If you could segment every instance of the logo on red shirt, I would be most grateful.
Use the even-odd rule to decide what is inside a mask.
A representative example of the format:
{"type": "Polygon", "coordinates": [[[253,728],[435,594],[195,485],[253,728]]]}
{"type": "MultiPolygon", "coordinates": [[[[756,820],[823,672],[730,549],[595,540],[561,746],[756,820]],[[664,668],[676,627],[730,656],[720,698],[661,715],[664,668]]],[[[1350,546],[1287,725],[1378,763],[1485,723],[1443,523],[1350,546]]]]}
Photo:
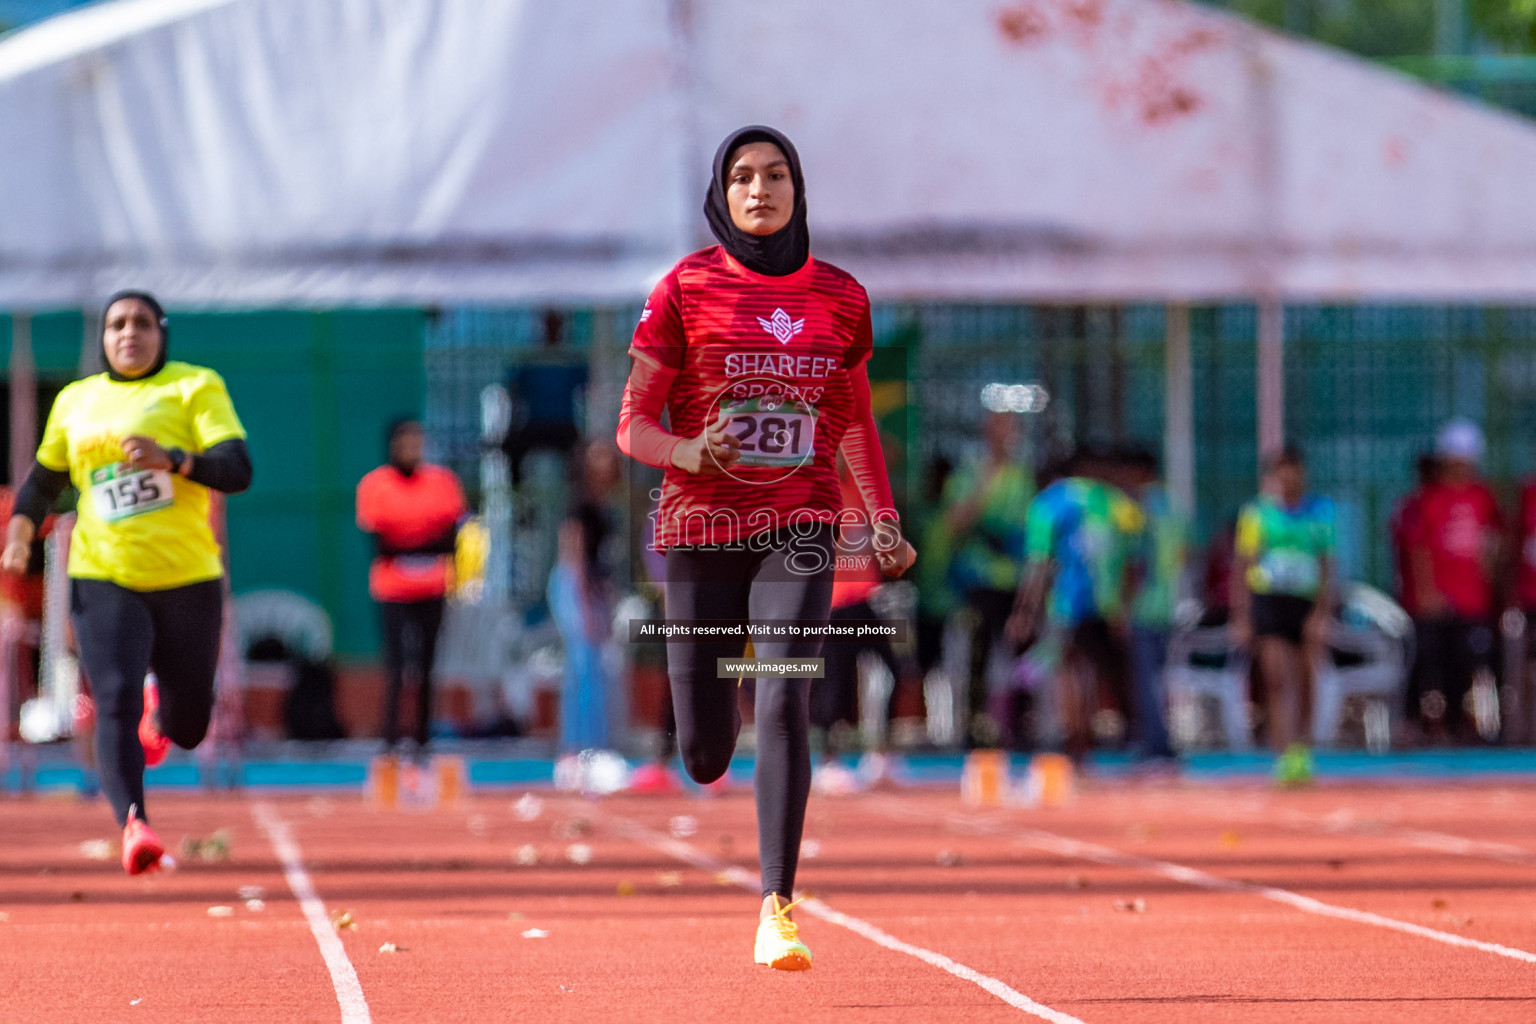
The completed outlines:
{"type": "Polygon", "coordinates": [[[786,344],[803,330],[805,322],[803,318],[797,320],[793,319],[781,308],[776,308],[770,318],[757,317],[758,322],[766,332],[773,336],[782,344],[786,344]]]}

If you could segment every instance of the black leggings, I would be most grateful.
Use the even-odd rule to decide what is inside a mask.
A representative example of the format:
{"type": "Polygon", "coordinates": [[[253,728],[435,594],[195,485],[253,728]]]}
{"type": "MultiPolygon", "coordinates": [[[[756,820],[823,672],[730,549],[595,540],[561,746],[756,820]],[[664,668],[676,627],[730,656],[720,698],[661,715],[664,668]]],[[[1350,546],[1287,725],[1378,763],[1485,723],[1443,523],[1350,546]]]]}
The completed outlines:
{"type": "Polygon", "coordinates": [[[383,658],[386,687],[383,731],[386,748],[393,748],[399,737],[399,707],[405,673],[410,669],[417,686],[417,711],[415,737],[419,749],[427,745],[430,735],[433,690],[432,669],[445,603],[443,597],[411,602],[380,602],[383,624],[383,658]]]}
{"type": "Polygon", "coordinates": [[[207,733],[214,702],[214,681],[219,658],[223,615],[223,582],[217,579],[164,590],[140,592],[100,580],[71,580],[71,616],[80,658],[97,707],[96,756],[103,789],[120,824],[126,824],[131,805],[137,808],[136,817],[147,821],[143,780],[145,760],[137,729],[143,713],[143,688],[147,672],[153,670],[158,680],[160,732],[183,749],[195,748],[207,733]]]}
{"type": "MultiPolygon", "coordinates": [[[[678,547],[666,552],[666,619],[673,622],[759,623],[773,621],[822,626],[828,621],[833,577],[833,529],[824,523],[808,536],[796,538],[788,528],[773,534],[764,550],[735,550],[718,546],[678,547]]],[[[808,732],[810,678],[757,678],[755,692],[756,759],[754,776],[763,895],[792,896],[811,778],[808,732]]],[[[670,640],[666,646],[680,752],[689,776],[702,783],[712,782],[727,772],[741,724],[734,680],[717,678],[717,658],[741,657],[745,644],[740,640],[670,640]]],[[[822,638],[802,636],[754,640],[754,655],[760,658],[813,658],[820,655],[822,638]]]]}

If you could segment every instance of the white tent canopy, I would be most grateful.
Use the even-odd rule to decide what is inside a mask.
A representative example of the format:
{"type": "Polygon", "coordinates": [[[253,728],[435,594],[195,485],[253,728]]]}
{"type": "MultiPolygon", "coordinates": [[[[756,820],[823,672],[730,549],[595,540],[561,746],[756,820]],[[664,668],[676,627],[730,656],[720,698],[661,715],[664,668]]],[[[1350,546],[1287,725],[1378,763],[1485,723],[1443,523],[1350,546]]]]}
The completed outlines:
{"type": "Polygon", "coordinates": [[[806,165],[814,251],[853,270],[880,299],[1199,300],[1230,298],[1536,300],[1536,127],[1354,60],[1176,0],[944,0],[779,0],[776,4],[658,0],[120,0],[49,20],[0,44],[0,309],[87,305],[130,281],[180,305],[235,306],[635,300],[676,257],[707,240],[698,207],[716,141],[743,122],[774,123],[796,141],[806,165]]]}

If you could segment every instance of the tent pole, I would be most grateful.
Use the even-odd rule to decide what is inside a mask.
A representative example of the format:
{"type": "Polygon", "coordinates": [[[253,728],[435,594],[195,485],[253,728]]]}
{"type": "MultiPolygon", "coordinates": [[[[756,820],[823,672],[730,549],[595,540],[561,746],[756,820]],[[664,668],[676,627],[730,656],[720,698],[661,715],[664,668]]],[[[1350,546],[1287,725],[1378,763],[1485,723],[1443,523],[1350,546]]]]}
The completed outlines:
{"type": "Polygon", "coordinates": [[[1169,304],[1165,310],[1165,409],[1164,462],[1169,496],[1176,511],[1185,516],[1193,515],[1195,507],[1195,470],[1194,403],[1190,346],[1189,307],[1183,304],[1169,304]]]}
{"type": "Polygon", "coordinates": [[[1260,461],[1277,450],[1285,443],[1284,411],[1284,307],[1278,295],[1270,292],[1260,298],[1258,308],[1257,353],[1257,438],[1260,461]]]}
{"type": "Polygon", "coordinates": [[[36,448],[36,411],[37,403],[35,365],[33,355],[30,313],[18,312],[11,317],[11,346],[9,360],[10,401],[9,406],[10,449],[9,454],[12,486],[19,486],[30,469],[36,448]]]}

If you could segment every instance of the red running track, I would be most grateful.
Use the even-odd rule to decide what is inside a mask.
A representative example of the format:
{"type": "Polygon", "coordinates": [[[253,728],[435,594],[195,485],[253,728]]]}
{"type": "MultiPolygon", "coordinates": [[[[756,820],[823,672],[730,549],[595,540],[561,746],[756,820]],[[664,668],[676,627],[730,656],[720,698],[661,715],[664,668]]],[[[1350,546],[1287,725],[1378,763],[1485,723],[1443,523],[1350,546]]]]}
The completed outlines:
{"type": "Polygon", "coordinates": [[[0,1019],[25,1022],[552,1021],[878,1021],[1293,1022],[1533,1021],[1536,1010],[1536,785],[1324,788],[1304,793],[1172,785],[1093,788],[1062,809],[967,809],[950,793],[888,793],[812,801],[800,881],[819,900],[796,913],[817,961],[812,972],[780,975],[750,963],[756,912],[754,827],[749,793],[706,799],[626,797],[594,801],[540,794],[540,815],[523,821],[511,795],[479,796],[429,814],[374,810],[358,798],[157,798],[155,827],[170,844],[226,828],[232,838],[227,861],[185,861],[177,871],[130,880],[93,840],[113,840],[105,807],[54,798],[0,803],[0,1019]],[[361,996],[347,1004],[259,815],[286,833],[319,902],[312,910],[361,996]],[[346,910],[356,926],[335,931],[328,919],[346,910]],[[255,886],[265,905],[245,905],[255,886]]]}

